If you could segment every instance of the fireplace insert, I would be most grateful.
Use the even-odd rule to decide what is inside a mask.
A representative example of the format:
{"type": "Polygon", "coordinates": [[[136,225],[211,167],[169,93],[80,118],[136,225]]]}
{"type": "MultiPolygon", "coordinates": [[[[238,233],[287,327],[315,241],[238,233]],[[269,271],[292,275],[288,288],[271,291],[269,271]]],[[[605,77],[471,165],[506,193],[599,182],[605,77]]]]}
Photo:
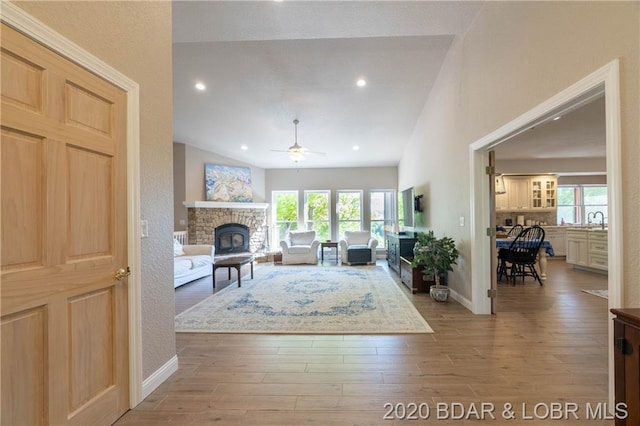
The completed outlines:
{"type": "Polygon", "coordinates": [[[215,253],[221,255],[239,253],[249,253],[249,227],[238,223],[228,223],[215,228],[215,253]]]}

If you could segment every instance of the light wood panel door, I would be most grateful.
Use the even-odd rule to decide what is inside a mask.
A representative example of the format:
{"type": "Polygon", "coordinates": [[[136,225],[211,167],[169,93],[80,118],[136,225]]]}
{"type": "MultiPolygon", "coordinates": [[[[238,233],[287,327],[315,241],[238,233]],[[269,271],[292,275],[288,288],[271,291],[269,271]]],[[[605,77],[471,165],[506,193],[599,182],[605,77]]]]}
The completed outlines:
{"type": "Polygon", "coordinates": [[[1,424],[6,425],[76,424],[81,425],[111,424],[128,409],[128,357],[127,278],[116,279],[114,271],[126,267],[126,93],[11,29],[3,25],[1,43],[1,94],[2,98],[1,135],[1,291],[1,424]]]}

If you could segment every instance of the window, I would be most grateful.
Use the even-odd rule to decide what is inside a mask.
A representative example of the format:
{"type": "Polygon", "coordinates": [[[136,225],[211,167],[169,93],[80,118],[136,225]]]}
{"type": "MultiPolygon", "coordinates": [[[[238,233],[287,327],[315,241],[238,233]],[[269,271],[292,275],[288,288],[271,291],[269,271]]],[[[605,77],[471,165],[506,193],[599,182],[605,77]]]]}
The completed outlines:
{"type": "Polygon", "coordinates": [[[290,230],[298,230],[298,191],[274,191],[272,195],[272,213],[274,230],[274,234],[276,238],[272,239],[275,245],[279,244],[279,241],[284,240],[290,230]]]}
{"type": "Polygon", "coordinates": [[[307,230],[315,230],[317,239],[321,241],[330,240],[331,238],[330,205],[330,191],[305,191],[305,214],[304,212],[305,225],[307,230]]]}
{"type": "Polygon", "coordinates": [[[598,211],[603,212],[605,224],[608,218],[607,199],[607,189],[606,185],[560,185],[558,188],[558,205],[557,220],[558,224],[564,223],[571,224],[587,224],[592,222],[593,214],[598,211]]]}
{"type": "Polygon", "coordinates": [[[558,201],[557,220],[558,224],[564,223],[571,224],[576,224],[580,223],[580,209],[579,205],[580,195],[579,187],[575,186],[558,186],[558,201]]]}
{"type": "Polygon", "coordinates": [[[362,191],[337,191],[337,206],[336,206],[338,218],[338,239],[342,238],[345,231],[358,231],[362,229],[361,225],[362,221],[362,191]]]}
{"type": "Polygon", "coordinates": [[[397,220],[399,228],[399,229],[403,229],[405,224],[404,223],[404,199],[402,193],[403,192],[398,192],[397,197],[397,205],[398,207],[396,211],[398,220],[397,220]]]}
{"type": "Polygon", "coordinates": [[[370,229],[373,237],[377,239],[379,247],[385,248],[386,244],[386,232],[392,228],[396,218],[396,193],[392,190],[381,190],[379,191],[371,191],[370,209],[371,219],[370,229]]]}

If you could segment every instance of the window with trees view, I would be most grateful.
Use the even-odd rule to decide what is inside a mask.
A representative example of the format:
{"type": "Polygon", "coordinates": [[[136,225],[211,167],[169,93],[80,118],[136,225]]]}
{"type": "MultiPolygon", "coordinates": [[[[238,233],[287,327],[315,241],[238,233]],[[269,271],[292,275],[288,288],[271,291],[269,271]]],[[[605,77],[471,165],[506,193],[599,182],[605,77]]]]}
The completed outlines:
{"type": "Polygon", "coordinates": [[[277,244],[281,240],[285,239],[289,231],[296,230],[298,229],[298,191],[274,191],[272,194],[272,215],[274,227],[274,235],[277,237],[271,240],[277,244]]]}
{"type": "Polygon", "coordinates": [[[404,209],[404,202],[403,197],[401,192],[398,192],[396,197],[397,203],[396,216],[397,214],[397,221],[399,229],[403,229],[404,225],[404,217],[403,213],[404,209]]]}
{"type": "Polygon", "coordinates": [[[330,240],[331,236],[330,207],[330,193],[327,189],[323,191],[305,191],[305,219],[305,226],[307,230],[315,230],[317,239],[321,241],[330,240]]]}
{"type": "Polygon", "coordinates": [[[337,205],[338,227],[338,236],[339,240],[343,236],[345,231],[358,231],[362,229],[362,191],[348,191],[342,190],[337,192],[337,205]]]}
{"type": "Polygon", "coordinates": [[[395,223],[396,215],[396,192],[392,190],[380,190],[378,191],[371,191],[370,196],[370,208],[371,220],[370,229],[373,237],[377,239],[378,243],[378,247],[386,247],[386,231],[387,227],[391,227],[395,223]]]}
{"type": "Polygon", "coordinates": [[[607,189],[606,185],[558,185],[558,200],[557,223],[560,224],[563,222],[569,224],[588,224],[588,218],[598,211],[602,212],[606,221],[608,217],[607,198],[607,189]]]}

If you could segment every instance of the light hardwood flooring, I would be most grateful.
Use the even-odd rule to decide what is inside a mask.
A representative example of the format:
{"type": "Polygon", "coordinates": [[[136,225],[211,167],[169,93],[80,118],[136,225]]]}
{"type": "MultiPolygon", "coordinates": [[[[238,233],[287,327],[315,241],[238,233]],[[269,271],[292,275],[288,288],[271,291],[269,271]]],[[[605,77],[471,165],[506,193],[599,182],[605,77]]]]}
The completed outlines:
{"type": "MultiPolygon", "coordinates": [[[[472,404],[479,409],[481,403],[494,404],[493,419],[486,413],[486,423],[516,425],[563,424],[613,425],[613,420],[587,420],[586,404],[605,403],[608,399],[607,348],[607,300],[584,293],[581,289],[607,289],[607,276],[572,270],[560,259],[548,263],[548,279],[543,287],[529,279],[524,285],[499,284],[499,314],[492,316],[474,315],[456,302],[438,304],[424,294],[410,295],[404,286],[399,284],[434,330],[433,334],[399,335],[303,335],[177,334],[179,370],[137,407],[121,418],[117,425],[146,425],[169,424],[192,425],[382,425],[402,423],[423,424],[425,420],[398,420],[397,412],[390,412],[394,420],[383,420],[389,404],[409,410],[411,402],[430,406],[429,422],[440,425],[466,425],[464,420],[445,419],[444,411],[437,413],[436,403],[461,403],[467,415],[472,404]],[[579,419],[545,420],[536,417],[534,407],[538,402],[549,408],[552,402],[576,404],[579,419]],[[513,403],[514,420],[505,421],[503,413],[505,403],[513,403]]],[[[212,293],[211,276],[176,289],[176,312],[181,312],[212,293]]],[[[226,278],[226,271],[219,271],[221,280],[226,278]]],[[[325,260],[327,266],[336,264],[325,260]]]]}

